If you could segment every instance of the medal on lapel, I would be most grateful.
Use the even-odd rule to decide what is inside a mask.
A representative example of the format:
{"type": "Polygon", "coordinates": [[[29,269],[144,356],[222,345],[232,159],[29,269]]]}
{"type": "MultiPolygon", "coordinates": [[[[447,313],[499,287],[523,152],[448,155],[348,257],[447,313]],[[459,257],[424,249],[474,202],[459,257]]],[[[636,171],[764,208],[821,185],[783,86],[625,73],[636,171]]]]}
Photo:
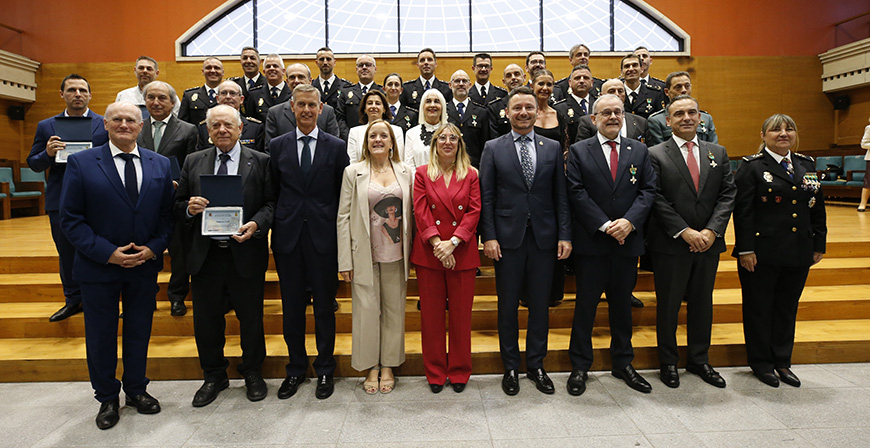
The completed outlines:
{"type": "Polygon", "coordinates": [[[715,168],[717,165],[716,161],[715,163],[715,158],[712,152],[708,150],[708,157],[710,161],[710,166],[711,168],[715,168]]]}
{"type": "Polygon", "coordinates": [[[472,115],[472,119],[471,123],[473,127],[477,127],[477,123],[476,119],[477,119],[476,115],[472,115]]]}
{"type": "Polygon", "coordinates": [[[808,204],[809,208],[813,208],[816,203],[816,199],[815,197],[811,197],[808,204]]]}
{"type": "Polygon", "coordinates": [[[645,110],[647,114],[648,113],[651,112],[653,107],[652,106],[651,104],[652,100],[651,98],[647,98],[646,100],[647,102],[645,110]]]}
{"type": "Polygon", "coordinates": [[[634,184],[637,182],[636,176],[637,168],[632,164],[629,169],[629,171],[632,177],[631,176],[630,181],[633,185],[634,184]]]}
{"type": "Polygon", "coordinates": [[[567,112],[568,116],[571,118],[575,117],[574,116],[574,110],[571,108],[569,108],[567,112]]]}

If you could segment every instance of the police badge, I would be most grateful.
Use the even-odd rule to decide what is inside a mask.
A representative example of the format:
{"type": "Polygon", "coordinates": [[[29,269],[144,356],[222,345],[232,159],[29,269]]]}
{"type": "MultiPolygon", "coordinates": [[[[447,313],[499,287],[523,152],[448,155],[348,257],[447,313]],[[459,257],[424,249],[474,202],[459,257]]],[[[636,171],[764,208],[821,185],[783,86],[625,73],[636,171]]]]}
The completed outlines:
{"type": "Polygon", "coordinates": [[[198,97],[198,93],[195,92],[191,97],[191,101],[197,101],[198,97]]]}
{"type": "Polygon", "coordinates": [[[767,171],[766,171],[764,172],[763,173],[763,177],[765,181],[769,183],[773,182],[773,177],[771,173],[767,171]]]}
{"type": "Polygon", "coordinates": [[[412,96],[411,94],[413,100],[416,100],[418,96],[418,90],[417,92],[416,90],[412,92],[412,96]]]}

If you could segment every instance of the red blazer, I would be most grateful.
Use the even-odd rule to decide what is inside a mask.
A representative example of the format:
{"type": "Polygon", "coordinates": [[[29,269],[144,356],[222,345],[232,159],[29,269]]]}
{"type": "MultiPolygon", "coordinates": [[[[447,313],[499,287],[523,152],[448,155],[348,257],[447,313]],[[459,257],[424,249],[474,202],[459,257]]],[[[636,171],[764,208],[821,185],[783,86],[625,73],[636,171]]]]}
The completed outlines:
{"type": "Polygon", "coordinates": [[[417,167],[414,184],[414,211],[417,230],[412,249],[411,263],[433,269],[444,269],[442,264],[433,254],[433,248],[428,240],[437,234],[445,241],[455,235],[463,241],[453,252],[456,263],[454,270],[463,270],[477,268],[480,263],[476,231],[480,215],[481,204],[480,189],[477,171],[471,168],[463,181],[456,180],[455,173],[447,189],[441,177],[435,182],[430,181],[427,172],[428,166],[417,167]]]}

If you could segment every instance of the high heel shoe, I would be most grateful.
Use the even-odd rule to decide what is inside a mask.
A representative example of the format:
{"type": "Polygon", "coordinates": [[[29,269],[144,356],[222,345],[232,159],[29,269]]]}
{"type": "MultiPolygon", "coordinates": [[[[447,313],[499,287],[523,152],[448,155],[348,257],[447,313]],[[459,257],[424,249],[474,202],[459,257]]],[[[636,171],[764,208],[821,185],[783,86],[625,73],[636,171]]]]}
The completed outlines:
{"type": "Polygon", "coordinates": [[[371,369],[363,384],[364,392],[369,395],[373,395],[378,392],[379,376],[379,369],[371,369]],[[374,376],[374,379],[371,377],[374,376]]]}
{"type": "Polygon", "coordinates": [[[393,391],[393,390],[398,379],[393,376],[391,369],[385,368],[383,373],[387,373],[390,375],[385,378],[383,374],[381,378],[379,389],[382,394],[387,394],[393,391]]]}

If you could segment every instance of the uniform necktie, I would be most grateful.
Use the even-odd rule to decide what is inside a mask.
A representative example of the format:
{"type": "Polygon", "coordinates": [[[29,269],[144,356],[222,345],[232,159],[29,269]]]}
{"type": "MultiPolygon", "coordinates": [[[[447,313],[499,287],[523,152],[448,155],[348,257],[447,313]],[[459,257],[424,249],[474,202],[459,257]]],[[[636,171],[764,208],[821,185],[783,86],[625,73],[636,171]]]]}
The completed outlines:
{"type": "Polygon", "coordinates": [[[300,165],[301,171],[306,178],[311,166],[311,150],[309,144],[313,137],[307,136],[302,137],[303,147],[300,165]]]}
{"type": "Polygon", "coordinates": [[[584,115],[588,113],[587,111],[586,100],[584,97],[581,101],[580,105],[583,113],[584,115]]]}
{"type": "Polygon", "coordinates": [[[329,90],[329,83],[328,81],[324,81],[323,84],[323,89],[324,93],[328,92],[329,90]]]}
{"type": "Polygon", "coordinates": [[[390,105],[391,117],[392,117],[391,122],[394,122],[396,118],[396,112],[397,110],[395,106],[394,105],[390,105]]]}
{"type": "Polygon", "coordinates": [[[220,162],[220,166],[218,167],[217,174],[220,175],[228,175],[228,170],[227,161],[231,158],[229,154],[223,153],[219,153],[220,162]]]}
{"type": "Polygon", "coordinates": [[[481,97],[485,99],[486,95],[486,90],[485,86],[481,86],[483,87],[480,87],[480,93],[481,97]]]}
{"type": "Polygon", "coordinates": [[[135,156],[134,154],[126,153],[122,153],[117,155],[125,161],[125,188],[131,201],[134,206],[137,204],[139,194],[138,190],[136,169],[133,160],[135,156]]]}
{"type": "Polygon", "coordinates": [[[364,95],[368,92],[368,88],[367,86],[363,86],[362,89],[362,94],[364,95]]]}
{"type": "Polygon", "coordinates": [[[619,159],[619,157],[617,150],[617,145],[615,141],[607,141],[611,148],[610,159],[610,166],[612,178],[615,182],[616,179],[619,159]]]}
{"type": "Polygon", "coordinates": [[[275,99],[278,97],[278,88],[273,86],[271,89],[271,96],[274,100],[275,99]]]}
{"type": "Polygon", "coordinates": [[[424,92],[425,90],[429,90],[431,87],[430,81],[427,80],[425,84],[424,92]]]}
{"type": "Polygon", "coordinates": [[[215,90],[210,88],[208,94],[210,103],[214,103],[215,101],[215,90]]]}
{"type": "Polygon", "coordinates": [[[694,142],[690,141],[685,143],[688,152],[687,159],[687,164],[689,172],[695,187],[696,193],[699,189],[699,171],[698,164],[693,152],[694,142]]]}
{"type": "Polygon", "coordinates": [[[781,165],[786,171],[791,179],[793,179],[794,175],[794,171],[791,164],[789,159],[787,158],[783,158],[780,163],[781,165]]]}
{"type": "Polygon", "coordinates": [[[154,129],[154,134],[153,138],[154,146],[154,151],[158,151],[162,139],[163,133],[163,127],[165,123],[161,121],[156,121],[153,123],[154,129]]]}
{"type": "Polygon", "coordinates": [[[460,102],[456,106],[460,121],[463,119],[464,111],[464,104],[460,102]]]}
{"type": "Polygon", "coordinates": [[[534,174],[534,169],[531,158],[531,155],[527,145],[528,137],[526,136],[520,136],[520,144],[521,164],[523,173],[527,187],[530,189],[532,185],[534,174]]]}
{"type": "Polygon", "coordinates": [[[248,82],[248,90],[249,90],[255,87],[255,82],[251,79],[249,79],[248,82]]]}
{"type": "Polygon", "coordinates": [[[637,93],[635,92],[631,92],[629,96],[631,105],[635,104],[635,103],[637,99],[637,93]]]}

